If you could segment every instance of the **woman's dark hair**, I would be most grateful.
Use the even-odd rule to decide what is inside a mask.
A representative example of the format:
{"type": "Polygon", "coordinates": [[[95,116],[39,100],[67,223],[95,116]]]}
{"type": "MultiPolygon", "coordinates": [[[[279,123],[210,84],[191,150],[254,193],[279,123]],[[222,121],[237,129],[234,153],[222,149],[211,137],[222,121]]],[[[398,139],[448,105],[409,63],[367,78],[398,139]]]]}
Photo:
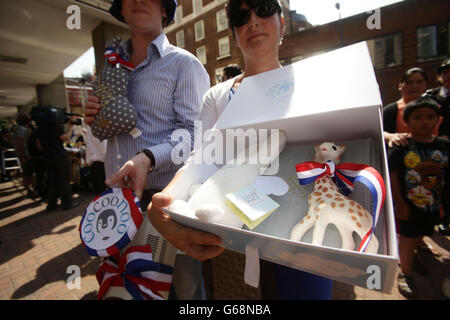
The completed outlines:
{"type": "Polygon", "coordinates": [[[407,81],[410,76],[416,73],[417,73],[421,74],[425,81],[426,82],[428,82],[428,77],[426,73],[423,69],[418,67],[414,67],[407,70],[402,76],[402,83],[407,81]]]}

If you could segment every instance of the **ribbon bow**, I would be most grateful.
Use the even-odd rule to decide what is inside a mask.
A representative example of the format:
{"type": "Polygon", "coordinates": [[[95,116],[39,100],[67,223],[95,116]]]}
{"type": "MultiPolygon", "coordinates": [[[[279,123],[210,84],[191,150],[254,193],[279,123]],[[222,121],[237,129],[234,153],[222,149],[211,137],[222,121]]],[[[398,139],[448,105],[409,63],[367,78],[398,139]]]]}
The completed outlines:
{"type": "Polygon", "coordinates": [[[121,58],[119,54],[111,47],[107,47],[104,54],[104,59],[106,58],[110,65],[115,66],[118,64],[127,68],[130,70],[133,70],[133,64],[121,58]]]}
{"type": "Polygon", "coordinates": [[[344,195],[348,195],[353,191],[355,182],[360,182],[366,186],[369,190],[372,198],[372,202],[373,222],[372,227],[363,238],[358,249],[359,252],[363,252],[366,248],[371,238],[375,226],[378,220],[385,198],[385,184],[383,179],[377,170],[372,167],[363,164],[349,163],[340,164],[336,166],[333,161],[329,161],[322,163],[313,161],[309,161],[295,165],[300,185],[310,184],[317,179],[325,175],[333,177],[336,184],[344,195]]]}
{"type": "Polygon", "coordinates": [[[126,250],[121,258],[119,254],[112,257],[115,259],[105,259],[96,274],[100,287],[97,298],[100,300],[111,286],[120,286],[126,289],[135,300],[164,300],[159,291],[169,291],[171,285],[173,269],[172,267],[155,262],[152,258],[152,252],[150,246],[134,246],[126,250]]]}

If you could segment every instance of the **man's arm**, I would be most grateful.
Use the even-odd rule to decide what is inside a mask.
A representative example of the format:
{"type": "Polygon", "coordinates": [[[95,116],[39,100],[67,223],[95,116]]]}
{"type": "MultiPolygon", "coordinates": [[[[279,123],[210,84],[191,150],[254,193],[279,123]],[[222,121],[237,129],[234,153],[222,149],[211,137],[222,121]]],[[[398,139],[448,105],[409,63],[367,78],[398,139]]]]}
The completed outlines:
{"type": "Polygon", "coordinates": [[[191,151],[194,144],[194,121],[198,120],[202,104],[203,96],[210,86],[210,80],[207,72],[198,60],[189,60],[187,64],[180,66],[180,70],[174,94],[174,102],[173,109],[176,115],[176,121],[173,130],[164,140],[161,144],[148,147],[155,159],[154,169],[173,165],[172,156],[173,148],[180,142],[172,140],[172,134],[175,130],[184,129],[189,132],[191,139],[190,143],[191,151]]]}
{"type": "Polygon", "coordinates": [[[105,182],[109,187],[115,184],[131,187],[138,197],[142,195],[150,168],[157,170],[164,167],[173,165],[172,158],[172,154],[173,148],[180,142],[171,140],[173,132],[178,129],[185,129],[189,131],[191,138],[191,150],[192,150],[194,139],[194,121],[197,120],[200,112],[203,96],[209,87],[209,77],[205,69],[198,60],[189,60],[187,65],[181,65],[179,69],[180,70],[174,94],[174,101],[173,108],[176,114],[176,121],[173,129],[160,144],[146,147],[152,154],[155,160],[153,164],[149,157],[142,152],[138,154],[123,165],[121,169],[109,177],[105,182]],[[127,183],[124,177],[128,177],[127,183]]]}

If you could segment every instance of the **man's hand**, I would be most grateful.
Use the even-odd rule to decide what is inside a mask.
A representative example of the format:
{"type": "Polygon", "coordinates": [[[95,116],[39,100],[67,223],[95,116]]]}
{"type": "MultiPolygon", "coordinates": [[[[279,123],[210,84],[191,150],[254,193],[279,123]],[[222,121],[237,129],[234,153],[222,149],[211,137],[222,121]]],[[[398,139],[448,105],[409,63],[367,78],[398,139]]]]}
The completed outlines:
{"type": "Polygon", "coordinates": [[[90,125],[94,122],[96,116],[101,108],[101,106],[99,103],[100,101],[98,97],[94,96],[89,96],[85,106],[85,110],[84,119],[85,124],[90,125]]]}
{"type": "Polygon", "coordinates": [[[149,159],[144,153],[140,153],[125,163],[120,169],[105,180],[105,184],[111,187],[113,185],[117,184],[121,187],[127,187],[132,189],[139,199],[141,199],[143,191],[146,185],[148,172],[151,164],[149,159]]]}
{"type": "Polygon", "coordinates": [[[189,228],[181,225],[171,219],[170,216],[163,212],[160,208],[169,206],[172,202],[173,198],[170,194],[164,193],[156,193],[152,198],[152,200],[147,209],[149,219],[153,226],[175,247],[183,251],[188,255],[198,260],[203,261],[219,255],[224,251],[220,237],[214,235],[209,233],[189,228]]]}

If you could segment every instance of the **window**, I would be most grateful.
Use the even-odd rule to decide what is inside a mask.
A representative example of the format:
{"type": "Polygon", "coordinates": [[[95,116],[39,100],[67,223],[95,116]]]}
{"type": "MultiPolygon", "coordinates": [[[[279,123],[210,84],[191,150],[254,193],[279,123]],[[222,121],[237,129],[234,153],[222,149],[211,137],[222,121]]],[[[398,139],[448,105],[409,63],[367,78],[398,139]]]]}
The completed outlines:
{"type": "Polygon", "coordinates": [[[179,30],[181,31],[176,32],[176,43],[178,47],[184,48],[185,46],[184,30],[179,30]]]}
{"type": "Polygon", "coordinates": [[[374,67],[376,69],[381,69],[383,68],[397,66],[402,64],[402,38],[401,33],[391,35],[374,39],[368,40],[367,43],[374,67]]]}
{"type": "Polygon", "coordinates": [[[215,71],[215,84],[217,84],[221,82],[222,82],[223,76],[223,69],[222,67],[220,68],[216,68],[215,71]]]}
{"type": "Polygon", "coordinates": [[[204,23],[202,19],[194,24],[195,34],[195,41],[199,41],[205,38],[204,23]]]}
{"type": "Polygon", "coordinates": [[[200,13],[201,13],[202,9],[202,1],[204,0],[192,0],[193,2],[193,11],[194,15],[196,15],[200,13]]]}
{"type": "Polygon", "coordinates": [[[217,30],[217,32],[219,32],[228,28],[228,25],[226,13],[225,9],[223,9],[221,10],[216,12],[217,30]]]}
{"type": "Polygon", "coordinates": [[[183,9],[181,5],[177,6],[174,19],[176,24],[181,24],[183,16],[183,12],[182,8],[183,9]]]}
{"type": "Polygon", "coordinates": [[[206,52],[206,46],[201,46],[196,49],[196,55],[200,62],[204,65],[208,64],[207,63],[206,52]]]}
{"type": "Polygon", "coordinates": [[[221,37],[218,41],[219,55],[218,59],[219,58],[229,57],[230,56],[230,52],[229,37],[227,36],[222,38],[221,37]]]}
{"type": "Polygon", "coordinates": [[[450,35],[449,30],[450,22],[435,25],[423,27],[417,29],[417,57],[418,61],[421,61],[433,59],[442,58],[446,56],[450,53],[450,35]]]}

